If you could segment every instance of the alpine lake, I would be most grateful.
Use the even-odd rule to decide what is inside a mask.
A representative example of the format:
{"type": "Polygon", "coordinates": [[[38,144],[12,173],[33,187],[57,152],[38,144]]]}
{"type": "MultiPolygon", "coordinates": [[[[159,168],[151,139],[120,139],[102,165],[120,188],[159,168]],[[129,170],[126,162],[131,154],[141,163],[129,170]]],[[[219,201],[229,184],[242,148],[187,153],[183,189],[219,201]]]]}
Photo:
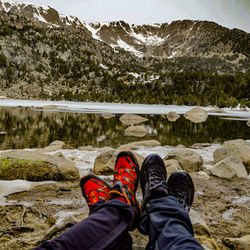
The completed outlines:
{"type": "Polygon", "coordinates": [[[150,140],[154,139],[160,141],[162,145],[170,145],[175,146],[181,144],[189,147],[195,143],[220,143],[228,140],[239,139],[250,139],[250,129],[245,120],[236,120],[219,116],[209,116],[205,122],[199,123],[193,123],[185,118],[183,115],[175,122],[171,122],[166,118],[161,115],[141,115],[149,120],[141,124],[147,128],[148,134],[142,137],[128,136],[124,136],[124,131],[128,126],[124,125],[119,119],[121,115],[120,113],[109,119],[103,118],[101,114],[62,112],[56,112],[34,108],[16,107],[0,107],[0,114],[0,150],[26,148],[41,148],[47,146],[52,142],[58,139],[75,148],[90,145],[94,147],[114,147],[131,142],[143,140],[150,140]]]}

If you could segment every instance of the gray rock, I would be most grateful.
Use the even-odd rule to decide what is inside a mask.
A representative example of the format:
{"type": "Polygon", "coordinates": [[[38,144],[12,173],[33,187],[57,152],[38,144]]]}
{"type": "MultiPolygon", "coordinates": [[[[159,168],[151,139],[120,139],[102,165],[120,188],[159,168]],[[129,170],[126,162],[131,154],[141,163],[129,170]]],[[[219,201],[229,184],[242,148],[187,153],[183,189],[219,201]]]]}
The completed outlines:
{"type": "Polygon", "coordinates": [[[245,250],[250,249],[250,235],[246,235],[240,238],[227,238],[223,240],[226,244],[228,247],[229,245],[231,250],[232,249],[245,250]]]}
{"type": "Polygon", "coordinates": [[[143,122],[147,121],[149,120],[138,115],[130,114],[125,114],[120,117],[120,121],[125,125],[134,125],[139,124],[143,122]]]}
{"type": "Polygon", "coordinates": [[[206,120],[208,116],[207,111],[199,107],[195,107],[197,108],[194,108],[186,112],[184,115],[185,118],[195,123],[200,123],[206,121],[206,120]]]}
{"type": "Polygon", "coordinates": [[[132,126],[128,127],[125,131],[125,135],[128,136],[142,137],[146,135],[148,132],[148,130],[143,126],[132,126]]]}
{"type": "Polygon", "coordinates": [[[191,150],[183,148],[176,148],[171,151],[168,154],[164,159],[164,161],[166,160],[173,159],[177,160],[181,166],[185,171],[192,172],[197,172],[203,169],[203,161],[201,156],[197,153],[191,150]]]}
{"type": "Polygon", "coordinates": [[[179,116],[176,112],[170,112],[166,115],[167,119],[171,122],[174,122],[180,118],[180,114],[179,116]]]}
{"type": "Polygon", "coordinates": [[[51,146],[56,146],[61,145],[59,146],[66,144],[64,142],[59,140],[56,140],[52,142],[48,145],[51,146]]]}
{"type": "MultiPolygon", "coordinates": [[[[117,156],[121,150],[119,149],[115,150],[111,150],[103,152],[100,153],[95,160],[94,167],[94,173],[98,175],[107,174],[113,174],[114,171],[115,163],[117,156]]],[[[144,160],[144,157],[143,157],[139,154],[135,152],[133,152],[139,164],[139,166],[141,166],[144,160]]]]}
{"type": "Polygon", "coordinates": [[[167,171],[167,175],[169,176],[173,173],[178,171],[178,172],[183,170],[178,161],[174,159],[169,159],[171,160],[165,160],[164,163],[167,171]]]}
{"type": "Polygon", "coordinates": [[[31,181],[36,181],[53,180],[57,181],[64,180],[74,180],[79,178],[79,171],[71,161],[69,161],[63,157],[56,156],[52,156],[47,154],[43,154],[38,152],[30,152],[23,150],[16,150],[14,151],[5,153],[0,155],[0,179],[5,180],[10,180],[21,179],[31,181]]]}
{"type": "Polygon", "coordinates": [[[95,160],[94,164],[94,168],[93,170],[95,174],[99,174],[100,175],[105,174],[109,174],[113,173],[114,167],[115,166],[110,165],[109,162],[113,155],[115,151],[116,150],[110,149],[112,150],[105,151],[98,154],[95,160]]]}
{"type": "Polygon", "coordinates": [[[250,172],[250,143],[246,141],[241,139],[237,139],[237,140],[228,141],[223,144],[223,146],[215,150],[213,154],[215,164],[222,160],[228,157],[234,157],[240,159],[246,167],[247,171],[250,172]]]}
{"type": "Polygon", "coordinates": [[[247,178],[248,176],[247,172],[242,162],[242,161],[237,158],[233,157],[229,157],[219,162],[210,169],[212,175],[222,178],[230,179],[234,177],[243,178],[247,178]]]}
{"type": "Polygon", "coordinates": [[[101,116],[106,119],[109,119],[115,116],[114,114],[109,113],[105,112],[104,114],[103,112],[101,116]]]}

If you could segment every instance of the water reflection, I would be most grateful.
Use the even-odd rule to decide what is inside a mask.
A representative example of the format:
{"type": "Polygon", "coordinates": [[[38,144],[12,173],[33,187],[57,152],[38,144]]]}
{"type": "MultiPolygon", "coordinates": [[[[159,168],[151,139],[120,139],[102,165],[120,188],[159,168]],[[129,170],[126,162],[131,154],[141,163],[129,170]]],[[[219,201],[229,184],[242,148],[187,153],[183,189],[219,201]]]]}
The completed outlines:
{"type": "Polygon", "coordinates": [[[74,147],[89,145],[97,147],[109,146],[114,147],[130,142],[142,140],[157,139],[164,145],[174,145],[183,144],[187,146],[199,142],[209,142],[222,141],[239,138],[250,139],[249,129],[245,121],[225,120],[215,116],[208,118],[206,122],[197,124],[191,122],[182,116],[175,122],[171,122],[159,115],[145,115],[149,120],[143,124],[151,132],[142,138],[124,136],[124,131],[127,126],[123,125],[119,120],[120,115],[106,120],[99,114],[60,113],[45,111],[40,111],[29,108],[0,108],[0,131],[7,131],[6,135],[0,135],[0,149],[21,148],[34,148],[43,147],[55,140],[61,140],[74,147]]]}

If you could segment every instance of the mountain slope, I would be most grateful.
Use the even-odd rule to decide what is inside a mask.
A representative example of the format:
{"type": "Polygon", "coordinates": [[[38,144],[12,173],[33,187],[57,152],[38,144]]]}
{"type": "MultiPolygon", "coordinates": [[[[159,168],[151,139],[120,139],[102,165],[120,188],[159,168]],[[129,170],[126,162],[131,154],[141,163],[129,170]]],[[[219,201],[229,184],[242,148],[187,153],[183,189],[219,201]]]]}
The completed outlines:
{"type": "Polygon", "coordinates": [[[137,25],[129,25],[122,21],[116,22],[93,24],[83,22],[76,18],[61,15],[54,9],[38,5],[9,3],[1,1],[0,7],[0,95],[16,98],[34,98],[80,100],[119,101],[143,103],[188,104],[236,105],[240,100],[244,106],[248,102],[249,94],[249,34],[239,30],[229,30],[211,22],[189,21],[177,21],[170,24],[137,25]]]}
{"type": "Polygon", "coordinates": [[[152,56],[171,59],[170,58],[186,56],[212,57],[216,55],[226,60],[230,60],[236,63],[240,60],[243,60],[250,56],[250,51],[249,47],[250,41],[250,34],[240,30],[235,29],[231,30],[221,26],[213,22],[184,20],[185,21],[175,21],[170,24],[165,23],[161,24],[143,25],[131,25],[122,21],[117,22],[95,23],[91,23],[81,22],[77,17],[61,15],[53,8],[36,4],[22,3],[16,3],[15,1],[5,0],[0,3],[0,10],[21,15],[28,18],[56,26],[74,25],[88,29],[91,33],[93,38],[104,42],[114,48],[120,47],[140,57],[147,56],[152,56]]]}

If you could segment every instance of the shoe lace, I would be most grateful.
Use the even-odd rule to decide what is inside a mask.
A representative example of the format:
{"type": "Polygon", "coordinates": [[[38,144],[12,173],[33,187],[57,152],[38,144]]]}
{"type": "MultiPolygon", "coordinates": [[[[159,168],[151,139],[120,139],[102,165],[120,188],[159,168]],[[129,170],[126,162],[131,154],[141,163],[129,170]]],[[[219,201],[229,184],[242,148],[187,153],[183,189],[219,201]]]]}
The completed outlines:
{"type": "Polygon", "coordinates": [[[149,190],[151,190],[155,189],[160,186],[164,186],[165,188],[166,184],[165,179],[163,174],[161,172],[154,170],[149,172],[149,190]]]}

